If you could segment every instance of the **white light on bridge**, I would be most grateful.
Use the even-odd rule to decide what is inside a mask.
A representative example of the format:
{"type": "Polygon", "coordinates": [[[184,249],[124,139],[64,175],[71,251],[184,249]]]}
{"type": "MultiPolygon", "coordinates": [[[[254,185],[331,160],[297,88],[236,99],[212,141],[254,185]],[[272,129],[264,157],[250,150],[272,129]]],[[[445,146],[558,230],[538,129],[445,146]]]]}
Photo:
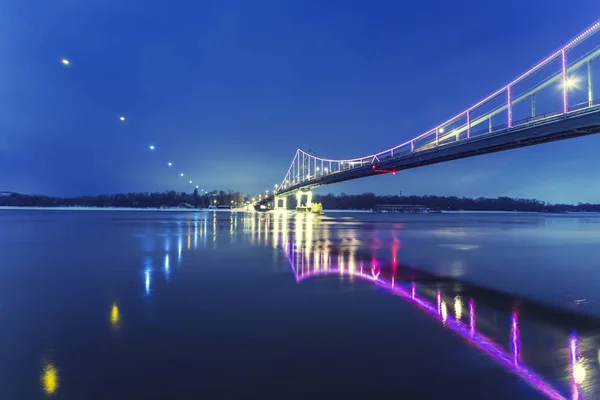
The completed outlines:
{"type": "Polygon", "coordinates": [[[439,128],[438,132],[440,133],[444,133],[444,128],[442,127],[440,128],[439,128]]]}
{"type": "Polygon", "coordinates": [[[571,76],[572,77],[567,77],[567,78],[564,82],[564,87],[565,85],[567,89],[577,88],[578,86],[579,79],[577,77],[571,76]]]}
{"type": "Polygon", "coordinates": [[[324,172],[327,173],[328,172],[328,168],[324,168],[324,172]]]}

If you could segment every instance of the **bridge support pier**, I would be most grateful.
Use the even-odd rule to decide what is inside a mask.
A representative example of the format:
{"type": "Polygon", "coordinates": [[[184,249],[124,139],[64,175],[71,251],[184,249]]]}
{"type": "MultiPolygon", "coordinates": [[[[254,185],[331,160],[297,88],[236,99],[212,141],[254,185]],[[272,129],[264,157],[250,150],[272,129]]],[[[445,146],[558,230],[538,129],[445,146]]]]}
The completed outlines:
{"type": "Polygon", "coordinates": [[[298,191],[296,194],[296,198],[297,210],[299,210],[310,209],[312,205],[312,191],[298,191]],[[304,196],[306,197],[306,201],[304,202],[302,201],[304,196]]]}
{"type": "Polygon", "coordinates": [[[274,205],[273,209],[276,211],[283,210],[287,210],[287,196],[275,196],[274,201],[274,205]]]}

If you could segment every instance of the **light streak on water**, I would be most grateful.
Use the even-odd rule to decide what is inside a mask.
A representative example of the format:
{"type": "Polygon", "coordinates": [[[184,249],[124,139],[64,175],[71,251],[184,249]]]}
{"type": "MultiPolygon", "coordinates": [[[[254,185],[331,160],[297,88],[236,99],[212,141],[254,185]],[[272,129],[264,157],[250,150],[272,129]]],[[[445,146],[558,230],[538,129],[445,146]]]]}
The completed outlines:
{"type": "Polygon", "coordinates": [[[144,280],[145,286],[145,291],[148,296],[150,294],[151,284],[151,271],[150,269],[146,269],[144,274],[145,278],[144,280]]]}

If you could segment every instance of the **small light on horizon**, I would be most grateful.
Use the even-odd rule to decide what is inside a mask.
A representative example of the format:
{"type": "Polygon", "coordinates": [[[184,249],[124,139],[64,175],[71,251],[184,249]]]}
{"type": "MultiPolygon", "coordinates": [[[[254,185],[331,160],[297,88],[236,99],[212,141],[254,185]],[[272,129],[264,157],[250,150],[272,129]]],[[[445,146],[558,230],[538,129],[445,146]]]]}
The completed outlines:
{"type": "Polygon", "coordinates": [[[120,118],[120,121],[125,121],[126,118],[124,116],[120,116],[119,120],[120,118]]]}
{"type": "Polygon", "coordinates": [[[70,61],[68,59],[62,58],[61,61],[62,64],[66,66],[69,66],[70,65],[70,61]]]}
{"type": "Polygon", "coordinates": [[[155,148],[155,146],[154,145],[150,145],[149,148],[150,150],[154,150],[155,148]]]}
{"type": "Polygon", "coordinates": [[[190,180],[189,183],[192,184],[192,180],[190,180]]]}
{"type": "Polygon", "coordinates": [[[196,189],[200,188],[198,187],[200,186],[196,185],[196,189]]]}

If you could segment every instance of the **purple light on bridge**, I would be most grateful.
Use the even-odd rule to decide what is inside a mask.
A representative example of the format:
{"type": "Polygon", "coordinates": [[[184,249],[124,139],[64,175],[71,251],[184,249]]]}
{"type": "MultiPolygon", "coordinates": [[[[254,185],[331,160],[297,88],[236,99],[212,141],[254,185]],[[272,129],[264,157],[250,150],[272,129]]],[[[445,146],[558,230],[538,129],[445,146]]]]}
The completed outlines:
{"type": "Polygon", "coordinates": [[[506,88],[507,94],[507,124],[508,128],[512,128],[512,106],[511,93],[510,86],[509,84],[506,88]]]}
{"type": "Polygon", "coordinates": [[[561,50],[562,62],[562,80],[563,86],[562,84],[563,92],[563,113],[567,113],[568,111],[568,93],[567,70],[566,51],[564,48],[561,50]]]}

